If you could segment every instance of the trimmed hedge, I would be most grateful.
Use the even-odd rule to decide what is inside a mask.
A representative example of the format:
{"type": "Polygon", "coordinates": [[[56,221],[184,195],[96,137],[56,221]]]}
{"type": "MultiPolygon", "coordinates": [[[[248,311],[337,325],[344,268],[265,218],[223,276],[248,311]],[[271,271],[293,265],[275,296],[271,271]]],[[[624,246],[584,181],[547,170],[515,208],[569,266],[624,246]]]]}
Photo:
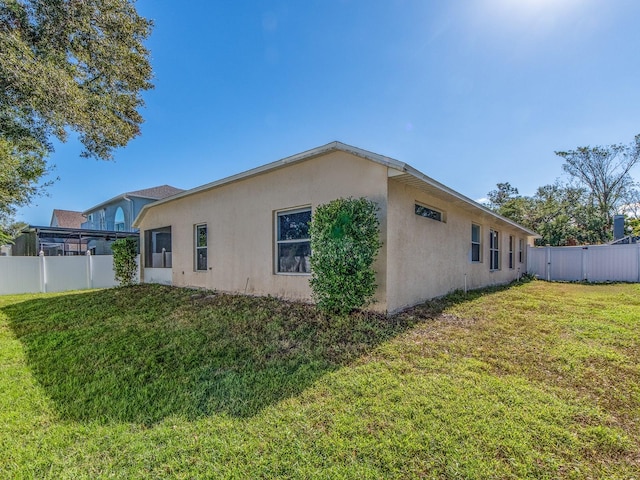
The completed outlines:
{"type": "Polygon", "coordinates": [[[121,286],[128,286],[134,284],[137,271],[137,266],[136,259],[138,251],[138,241],[134,238],[122,238],[114,241],[111,246],[113,254],[113,258],[115,278],[119,282],[121,286]]]}
{"type": "Polygon", "coordinates": [[[372,266],[382,244],[379,237],[379,220],[377,216],[378,207],[376,203],[365,198],[349,198],[338,198],[315,209],[310,228],[311,244],[311,264],[312,276],[310,281],[314,299],[320,309],[328,313],[346,314],[371,303],[377,287],[375,280],[375,272],[372,266]]]}

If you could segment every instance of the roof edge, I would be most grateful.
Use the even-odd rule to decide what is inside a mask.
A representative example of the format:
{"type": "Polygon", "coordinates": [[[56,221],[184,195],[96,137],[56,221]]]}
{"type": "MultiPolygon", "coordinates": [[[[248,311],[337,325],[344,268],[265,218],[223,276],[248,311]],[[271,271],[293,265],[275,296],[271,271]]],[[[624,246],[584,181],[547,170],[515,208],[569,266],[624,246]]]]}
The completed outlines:
{"type": "Polygon", "coordinates": [[[144,205],[137,216],[132,225],[137,228],[142,220],[148,209],[195,194],[199,193],[224,185],[265,173],[274,170],[310,159],[332,151],[341,151],[365,158],[392,168],[400,169],[404,169],[404,164],[394,159],[336,141],[289,156],[282,159],[259,166],[252,169],[205,184],[182,192],[167,198],[158,200],[150,204],[144,205]]]}
{"type": "MultiPolygon", "coordinates": [[[[127,200],[131,198],[139,198],[157,201],[160,201],[154,197],[142,195],[138,194],[139,191],[128,192],[122,193],[112,198],[102,202],[86,210],[81,212],[85,216],[94,211],[98,210],[104,206],[109,204],[118,200],[127,200]]],[[[174,195],[169,196],[164,198],[169,198],[174,195]]],[[[150,188],[155,188],[154,186],[150,188]]]]}
{"type": "Polygon", "coordinates": [[[126,194],[121,194],[94,206],[82,212],[83,215],[86,216],[91,212],[98,210],[104,206],[109,204],[117,200],[121,200],[127,198],[127,194],[125,193],[126,194]]]}
{"type": "Polygon", "coordinates": [[[431,178],[407,164],[405,164],[405,172],[426,183],[472,206],[481,210],[485,213],[511,225],[512,226],[524,231],[531,236],[540,237],[540,235],[528,229],[514,221],[497,213],[483,205],[431,178]]]}
{"type": "Polygon", "coordinates": [[[530,236],[539,237],[539,235],[509,219],[500,215],[484,206],[431,178],[409,165],[395,159],[337,141],[329,143],[261,166],[190,189],[169,197],[144,205],[132,224],[133,227],[138,228],[148,210],[169,202],[174,201],[195,194],[281,168],[291,164],[301,162],[332,151],[342,151],[409,174],[422,181],[492,216],[525,232],[530,236]]]}

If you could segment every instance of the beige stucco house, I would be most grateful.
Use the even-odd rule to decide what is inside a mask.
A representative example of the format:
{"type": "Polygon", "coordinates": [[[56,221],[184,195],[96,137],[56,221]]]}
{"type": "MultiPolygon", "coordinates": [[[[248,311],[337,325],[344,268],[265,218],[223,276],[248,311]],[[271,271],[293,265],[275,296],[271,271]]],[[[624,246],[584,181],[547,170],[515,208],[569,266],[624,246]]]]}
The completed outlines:
{"type": "Polygon", "coordinates": [[[367,197],[379,205],[382,246],[375,265],[377,276],[376,310],[393,312],[454,290],[506,283],[518,278],[526,269],[526,245],[531,243],[535,234],[430,178],[405,163],[337,142],[329,144],[217,181],[186,191],[143,207],[134,224],[141,232],[142,281],[201,287],[213,290],[311,300],[309,262],[310,250],[307,225],[316,207],[339,197],[367,197]]]}

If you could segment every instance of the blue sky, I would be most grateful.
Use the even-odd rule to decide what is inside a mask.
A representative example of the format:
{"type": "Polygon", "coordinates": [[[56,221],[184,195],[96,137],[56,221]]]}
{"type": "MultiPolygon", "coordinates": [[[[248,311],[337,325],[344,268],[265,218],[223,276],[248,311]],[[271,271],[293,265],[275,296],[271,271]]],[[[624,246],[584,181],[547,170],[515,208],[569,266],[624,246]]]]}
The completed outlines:
{"type": "Polygon", "coordinates": [[[640,2],[633,0],[356,0],[204,1],[138,0],[138,11],[156,23],[148,44],[157,87],[145,94],[143,134],[115,153],[115,162],[102,162],[78,157],[82,147],[73,140],[57,147],[50,160],[59,179],[36,204],[20,210],[17,219],[35,225],[48,225],[54,208],[82,211],[124,192],[165,184],[188,189],[336,140],[401,160],[472,199],[480,199],[499,182],[508,181],[526,195],[562,176],[561,161],[553,152],[588,145],[630,143],[640,131],[640,2]]]}

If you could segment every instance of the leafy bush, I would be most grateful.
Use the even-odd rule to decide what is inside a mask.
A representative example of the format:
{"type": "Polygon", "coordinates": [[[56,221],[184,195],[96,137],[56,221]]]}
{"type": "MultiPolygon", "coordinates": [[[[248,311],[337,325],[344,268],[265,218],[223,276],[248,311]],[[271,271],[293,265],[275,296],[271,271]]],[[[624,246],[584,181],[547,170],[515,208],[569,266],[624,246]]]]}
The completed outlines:
{"type": "Polygon", "coordinates": [[[136,275],[138,269],[136,259],[138,251],[138,241],[134,238],[122,238],[114,241],[111,246],[113,254],[113,259],[115,275],[115,279],[119,282],[121,286],[126,286],[134,284],[136,275]]]}
{"type": "Polygon", "coordinates": [[[310,229],[311,243],[311,263],[312,277],[310,281],[314,298],[319,308],[326,312],[344,314],[367,305],[371,302],[376,290],[375,275],[372,265],[381,246],[379,235],[379,221],[377,217],[378,204],[365,198],[354,199],[350,197],[337,199],[318,207],[313,216],[310,229]]]}

